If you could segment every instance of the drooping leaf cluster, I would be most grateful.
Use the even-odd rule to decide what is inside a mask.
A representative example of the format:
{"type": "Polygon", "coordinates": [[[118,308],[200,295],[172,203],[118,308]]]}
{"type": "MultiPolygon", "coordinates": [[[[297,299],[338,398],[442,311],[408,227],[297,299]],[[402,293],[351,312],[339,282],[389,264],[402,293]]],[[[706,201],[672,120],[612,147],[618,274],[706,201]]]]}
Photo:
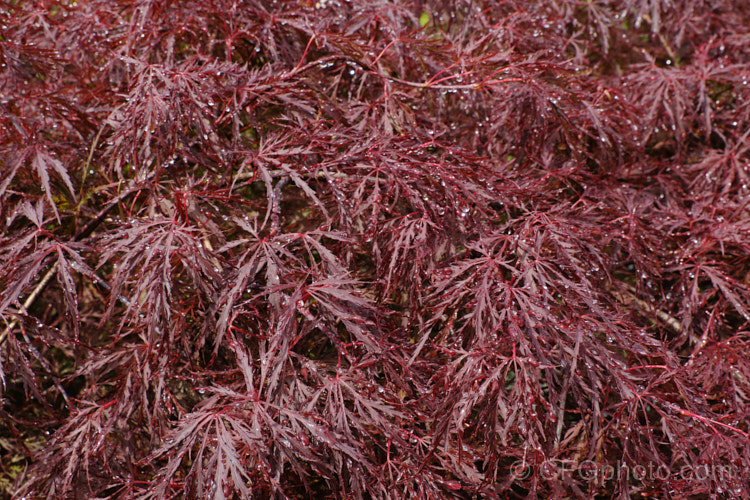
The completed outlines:
{"type": "Polygon", "coordinates": [[[275,1],[3,0],[0,11],[0,489],[16,498],[514,498],[749,497],[750,481],[750,12],[741,0],[275,1]]]}

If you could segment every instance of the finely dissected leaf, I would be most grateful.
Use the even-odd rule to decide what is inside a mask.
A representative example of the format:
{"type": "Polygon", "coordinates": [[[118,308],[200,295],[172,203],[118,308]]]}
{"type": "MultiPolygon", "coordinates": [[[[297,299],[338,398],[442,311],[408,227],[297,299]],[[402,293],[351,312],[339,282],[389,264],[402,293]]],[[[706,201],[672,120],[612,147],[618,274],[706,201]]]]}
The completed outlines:
{"type": "Polygon", "coordinates": [[[66,170],[60,161],[45,151],[38,150],[33,154],[31,162],[38,174],[42,185],[42,189],[46,194],[50,204],[55,212],[58,221],[60,220],[55,201],[52,196],[52,189],[50,183],[49,170],[55,171],[62,179],[72,194],[75,195],[73,186],[66,170]]]}

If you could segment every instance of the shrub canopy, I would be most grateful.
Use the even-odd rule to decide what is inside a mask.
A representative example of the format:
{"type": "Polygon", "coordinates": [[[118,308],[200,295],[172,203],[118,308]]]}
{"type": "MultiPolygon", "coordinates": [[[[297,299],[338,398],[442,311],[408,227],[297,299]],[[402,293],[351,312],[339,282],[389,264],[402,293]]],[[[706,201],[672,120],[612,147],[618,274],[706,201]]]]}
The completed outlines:
{"type": "Polygon", "coordinates": [[[275,1],[5,0],[0,9],[0,486],[20,498],[393,498],[716,496],[748,499],[750,470],[750,206],[750,11],[742,0],[275,1]]]}

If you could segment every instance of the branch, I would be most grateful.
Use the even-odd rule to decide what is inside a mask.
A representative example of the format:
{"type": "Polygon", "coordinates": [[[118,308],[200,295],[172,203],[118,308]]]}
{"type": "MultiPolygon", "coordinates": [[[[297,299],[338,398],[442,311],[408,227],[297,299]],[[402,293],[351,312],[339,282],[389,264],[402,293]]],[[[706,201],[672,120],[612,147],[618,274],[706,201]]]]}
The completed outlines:
{"type": "MultiPolygon", "coordinates": [[[[44,276],[24,302],[22,310],[24,313],[31,307],[38,296],[51,278],[56,269],[57,262],[55,261],[44,276]]],[[[19,322],[18,318],[14,318],[0,335],[0,346],[2,346],[6,339],[9,332],[15,328],[19,322]]]]}
{"type": "Polygon", "coordinates": [[[622,292],[614,291],[614,295],[617,300],[624,303],[631,303],[642,313],[647,316],[654,315],[655,313],[656,318],[676,333],[681,333],[681,326],[679,320],[678,320],[664,311],[656,309],[650,304],[638,298],[631,286],[624,283],[623,284],[627,291],[622,292]]]}

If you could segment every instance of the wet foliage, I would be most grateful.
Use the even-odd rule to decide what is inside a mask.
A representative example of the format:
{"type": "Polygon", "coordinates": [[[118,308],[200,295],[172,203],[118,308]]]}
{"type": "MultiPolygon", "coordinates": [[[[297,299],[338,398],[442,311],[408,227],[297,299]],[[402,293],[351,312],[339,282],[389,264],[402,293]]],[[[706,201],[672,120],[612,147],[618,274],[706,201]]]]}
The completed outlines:
{"type": "Polygon", "coordinates": [[[26,499],[299,498],[750,498],[750,178],[750,11],[741,0],[298,1],[4,0],[0,6],[0,485],[5,495],[26,499]]]}

